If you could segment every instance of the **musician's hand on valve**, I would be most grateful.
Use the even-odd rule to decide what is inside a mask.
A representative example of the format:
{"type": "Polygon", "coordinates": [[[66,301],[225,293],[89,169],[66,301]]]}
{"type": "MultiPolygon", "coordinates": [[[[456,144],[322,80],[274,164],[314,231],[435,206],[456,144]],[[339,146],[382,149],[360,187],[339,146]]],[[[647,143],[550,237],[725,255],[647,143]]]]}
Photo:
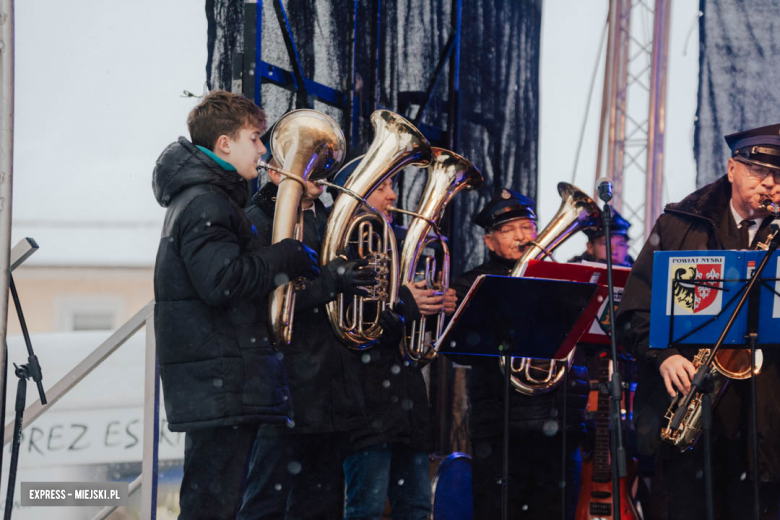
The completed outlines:
{"type": "Polygon", "coordinates": [[[318,266],[318,256],[316,252],[298,240],[287,238],[272,246],[281,250],[286,260],[285,262],[286,272],[291,281],[302,276],[309,279],[316,279],[320,274],[320,270],[318,266]]]}
{"type": "Polygon", "coordinates": [[[686,395],[690,390],[691,386],[691,382],[696,372],[693,363],[681,355],[673,355],[662,362],[659,368],[660,373],[664,381],[667,391],[671,397],[675,397],[677,390],[686,395]]]}
{"type": "Polygon", "coordinates": [[[432,289],[428,289],[424,281],[420,281],[412,284],[407,284],[406,286],[412,294],[419,311],[423,315],[433,315],[439,313],[445,305],[445,296],[441,291],[437,291],[432,289]]]}
{"type": "Polygon", "coordinates": [[[452,315],[455,311],[457,307],[457,301],[458,301],[455,289],[451,288],[448,288],[445,294],[444,305],[445,313],[448,315],[452,315]]]}
{"type": "Polygon", "coordinates": [[[360,259],[353,261],[348,261],[343,258],[338,257],[326,265],[329,275],[333,276],[336,282],[336,291],[348,295],[369,296],[369,292],[361,287],[373,286],[377,284],[377,272],[373,269],[365,267],[369,264],[367,259],[360,259]]]}

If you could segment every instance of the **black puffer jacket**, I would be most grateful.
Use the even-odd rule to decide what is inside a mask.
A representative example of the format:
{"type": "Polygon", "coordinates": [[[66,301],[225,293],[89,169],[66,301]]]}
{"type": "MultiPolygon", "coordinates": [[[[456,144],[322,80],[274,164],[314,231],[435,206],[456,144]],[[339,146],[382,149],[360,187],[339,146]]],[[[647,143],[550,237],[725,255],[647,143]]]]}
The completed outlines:
{"type": "MultiPolygon", "coordinates": [[[[461,355],[454,358],[458,363],[471,365],[471,369],[467,373],[467,382],[469,398],[469,421],[472,440],[501,436],[503,429],[503,409],[504,381],[497,357],[489,357],[461,355]]],[[[562,410],[563,400],[562,388],[560,387],[550,393],[538,396],[530,397],[513,390],[510,394],[510,429],[513,434],[540,433],[546,425],[556,424],[562,410]]],[[[588,372],[578,353],[568,375],[569,383],[567,401],[567,432],[579,435],[585,432],[584,416],[589,390],[588,372]]],[[[483,274],[508,276],[516,261],[502,259],[491,252],[489,261],[458,277],[452,285],[461,303],[478,276],[483,274]]]]}
{"type": "Polygon", "coordinates": [[[283,271],[293,253],[286,247],[262,248],[243,209],[247,197],[246,184],[235,171],[227,171],[183,137],[165,149],[158,159],[153,176],[153,187],[156,199],[167,211],[155,267],[155,334],[169,427],[173,432],[251,422],[287,423],[291,406],[284,369],[278,353],[268,343],[264,316],[257,305],[274,286],[274,276],[283,271]]]}
{"type": "MultiPolygon", "coordinates": [[[[654,251],[739,249],[738,226],[730,213],[731,185],[725,176],[689,195],[679,203],[666,205],[664,214],[659,217],[631,272],[616,317],[618,339],[640,362],[640,372],[634,402],[634,413],[639,451],[645,453],[655,453],[659,449],[662,420],[671,400],[667,393],[659,372],[660,365],[671,355],[680,354],[692,359],[697,349],[649,349],[650,313],[653,258],[654,251]]],[[[780,379],[777,349],[763,349],[764,362],[761,374],[757,377],[760,478],[766,481],[780,481],[780,379]]],[[[729,438],[746,437],[749,404],[748,381],[733,381],[728,387],[715,410],[713,424],[715,433],[729,438]]],[[[767,230],[768,218],[761,225],[754,241],[763,240],[767,230]]],[[[664,454],[671,455],[664,444],[664,454]]]]}
{"type": "MultiPolygon", "coordinates": [[[[346,431],[366,424],[354,355],[338,340],[331,327],[326,312],[325,304],[335,298],[335,281],[324,268],[322,276],[315,281],[307,283],[306,289],[297,295],[292,342],[282,349],[289,379],[289,384],[295,406],[294,428],[284,430],[292,434],[346,431]]],[[[277,185],[268,183],[253,196],[247,212],[257,230],[259,240],[263,245],[271,244],[277,185]]],[[[328,209],[317,199],[313,211],[304,211],[304,223],[303,242],[316,251],[320,251],[328,217],[328,209]]],[[[264,317],[267,312],[267,299],[260,303],[264,317]]]]}

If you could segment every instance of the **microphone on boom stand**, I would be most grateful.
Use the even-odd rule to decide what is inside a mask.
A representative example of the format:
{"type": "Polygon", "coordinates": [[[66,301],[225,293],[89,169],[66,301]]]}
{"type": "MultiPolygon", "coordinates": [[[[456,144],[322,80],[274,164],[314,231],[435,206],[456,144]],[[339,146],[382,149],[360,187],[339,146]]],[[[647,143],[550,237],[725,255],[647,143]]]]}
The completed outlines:
{"type": "Polygon", "coordinates": [[[618,368],[618,358],[615,332],[613,268],[611,240],[611,225],[612,215],[609,203],[613,195],[613,186],[609,178],[603,177],[595,181],[599,198],[604,202],[602,216],[605,235],[607,269],[608,281],[608,307],[610,324],[611,356],[613,367],[610,389],[611,450],[613,501],[613,518],[617,520],[621,519],[620,496],[620,478],[626,477],[626,459],[622,435],[621,405],[622,397],[622,385],[618,368]]]}

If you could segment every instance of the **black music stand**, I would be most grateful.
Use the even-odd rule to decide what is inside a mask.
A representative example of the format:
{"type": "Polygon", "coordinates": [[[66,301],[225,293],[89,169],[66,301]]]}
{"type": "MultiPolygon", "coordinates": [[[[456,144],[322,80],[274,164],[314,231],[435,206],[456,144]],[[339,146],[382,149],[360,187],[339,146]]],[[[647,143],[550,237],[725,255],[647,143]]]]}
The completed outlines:
{"type": "MultiPolygon", "coordinates": [[[[481,275],[477,278],[434,348],[441,354],[472,355],[504,357],[506,367],[511,367],[511,357],[524,357],[542,359],[562,358],[558,348],[565,343],[574,343],[595,317],[589,312],[584,314],[597,290],[598,285],[554,280],[481,275]],[[570,335],[578,336],[572,342],[570,335]]],[[[502,492],[502,519],[507,519],[508,479],[510,370],[504,370],[504,414],[502,492]]],[[[562,424],[562,448],[565,453],[566,418],[564,405],[562,424]]],[[[563,470],[565,483],[565,463],[563,470]]],[[[567,386],[564,380],[564,393],[567,386]]]]}

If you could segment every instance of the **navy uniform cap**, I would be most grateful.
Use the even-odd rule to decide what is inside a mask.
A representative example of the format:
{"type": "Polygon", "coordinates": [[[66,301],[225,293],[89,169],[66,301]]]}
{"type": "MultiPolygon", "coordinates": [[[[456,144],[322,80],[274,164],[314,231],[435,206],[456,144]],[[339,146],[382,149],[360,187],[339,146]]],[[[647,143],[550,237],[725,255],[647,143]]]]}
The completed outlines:
{"type": "Polygon", "coordinates": [[[527,218],[535,221],[537,218],[535,212],[535,203],[532,199],[523,195],[516,191],[505,188],[497,193],[486,205],[475,218],[475,223],[487,230],[507,221],[519,218],[527,218]]]}
{"type": "MultiPolygon", "coordinates": [[[[610,230],[611,235],[621,235],[628,238],[628,231],[632,224],[624,218],[613,208],[612,211],[612,216],[610,230]]],[[[594,229],[592,228],[583,230],[583,231],[591,242],[598,238],[605,236],[605,232],[602,226],[594,229]]]]}
{"type": "Polygon", "coordinates": [[[746,162],[780,170],[780,124],[777,124],[744,131],[725,136],[726,141],[732,152],[732,156],[746,162]]]}

